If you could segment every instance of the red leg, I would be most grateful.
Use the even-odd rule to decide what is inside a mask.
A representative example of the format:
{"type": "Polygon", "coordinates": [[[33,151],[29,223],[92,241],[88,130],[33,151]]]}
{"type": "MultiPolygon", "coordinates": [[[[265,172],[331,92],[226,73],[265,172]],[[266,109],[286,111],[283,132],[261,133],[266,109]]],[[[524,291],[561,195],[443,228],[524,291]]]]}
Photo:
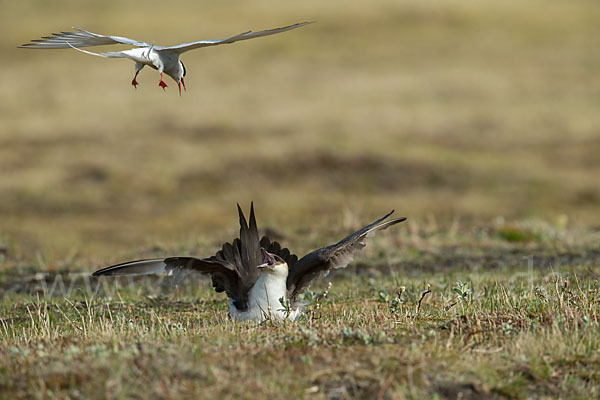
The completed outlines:
{"type": "Polygon", "coordinates": [[[164,91],[167,86],[168,85],[164,82],[163,78],[163,74],[161,71],[161,79],[158,85],[159,85],[164,91]]]}
{"type": "Polygon", "coordinates": [[[183,77],[182,77],[180,81],[178,83],[179,93],[181,97],[181,90],[182,84],[184,89],[186,91],[187,91],[183,77]]]}
{"type": "Polygon", "coordinates": [[[138,82],[136,80],[137,75],[139,74],[139,69],[138,72],[137,70],[133,79],[132,82],[131,82],[135,89],[136,87],[137,89],[138,82]]]}

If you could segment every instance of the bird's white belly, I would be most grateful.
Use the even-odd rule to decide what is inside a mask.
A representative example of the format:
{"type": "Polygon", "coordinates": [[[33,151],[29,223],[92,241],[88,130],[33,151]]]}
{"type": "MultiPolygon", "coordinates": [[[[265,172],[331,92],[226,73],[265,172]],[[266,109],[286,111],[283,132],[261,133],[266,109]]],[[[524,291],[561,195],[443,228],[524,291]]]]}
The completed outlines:
{"type": "Polygon", "coordinates": [[[248,309],[245,311],[241,311],[236,308],[231,299],[229,301],[229,313],[236,321],[246,321],[251,320],[262,321],[270,318],[295,320],[300,313],[300,309],[292,310],[287,313],[279,300],[281,298],[285,298],[286,292],[286,285],[285,280],[277,279],[263,273],[259,278],[249,293],[248,309]]]}

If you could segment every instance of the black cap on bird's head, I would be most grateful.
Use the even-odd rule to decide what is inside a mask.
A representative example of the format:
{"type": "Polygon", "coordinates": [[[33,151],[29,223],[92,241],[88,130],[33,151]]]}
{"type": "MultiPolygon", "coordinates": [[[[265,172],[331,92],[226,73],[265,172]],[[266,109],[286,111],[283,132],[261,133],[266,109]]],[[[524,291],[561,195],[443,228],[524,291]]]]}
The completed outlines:
{"type": "Polygon", "coordinates": [[[181,60],[180,62],[183,69],[183,77],[187,76],[186,75],[186,69],[184,64],[181,60]]]}

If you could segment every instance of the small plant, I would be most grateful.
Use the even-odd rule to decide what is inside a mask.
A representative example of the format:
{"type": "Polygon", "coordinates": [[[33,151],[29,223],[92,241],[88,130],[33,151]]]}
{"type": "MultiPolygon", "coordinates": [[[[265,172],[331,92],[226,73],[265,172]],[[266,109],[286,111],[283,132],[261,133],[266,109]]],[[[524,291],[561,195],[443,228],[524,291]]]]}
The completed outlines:
{"type": "Polygon", "coordinates": [[[532,229],[527,227],[523,227],[512,225],[506,225],[498,229],[497,235],[501,239],[508,242],[519,243],[526,243],[538,241],[541,239],[540,234],[532,229]]]}
{"type": "Polygon", "coordinates": [[[447,309],[451,308],[458,303],[460,303],[463,315],[465,314],[465,310],[472,304],[472,291],[469,287],[469,283],[465,282],[457,281],[456,284],[457,286],[451,289],[456,293],[459,300],[450,305],[447,309]]]}
{"type": "Polygon", "coordinates": [[[502,322],[502,324],[501,329],[504,335],[510,335],[515,332],[514,331],[511,320],[510,320],[506,322],[502,322]]]}
{"type": "Polygon", "coordinates": [[[366,345],[370,345],[388,343],[391,341],[389,337],[383,331],[375,332],[372,334],[362,329],[358,328],[344,327],[342,331],[342,341],[345,343],[360,343],[366,345]]]}
{"type": "Polygon", "coordinates": [[[384,290],[382,290],[378,292],[378,301],[382,303],[389,303],[391,300],[391,298],[389,294],[384,290]]]}
{"type": "Polygon", "coordinates": [[[342,340],[345,342],[360,342],[363,344],[368,345],[373,344],[374,338],[368,333],[360,329],[355,329],[348,327],[344,327],[342,333],[342,340]]]}
{"type": "Polygon", "coordinates": [[[307,289],[306,291],[298,295],[298,300],[305,303],[310,304],[316,299],[317,295],[313,290],[307,289]]]}
{"type": "Polygon", "coordinates": [[[535,293],[539,300],[540,299],[543,303],[547,303],[548,301],[548,299],[546,294],[544,288],[540,287],[541,286],[536,286],[535,289],[535,293]]]}
{"type": "Polygon", "coordinates": [[[320,312],[322,306],[331,303],[328,299],[328,293],[332,286],[332,282],[328,282],[327,287],[324,292],[320,294],[316,294],[310,291],[304,293],[310,293],[310,295],[304,297],[304,300],[311,299],[312,306],[310,310],[310,319],[319,319],[321,316],[320,312]]]}
{"type": "Polygon", "coordinates": [[[471,291],[468,287],[468,283],[464,283],[460,281],[456,281],[457,287],[452,288],[455,293],[457,293],[459,298],[465,303],[469,303],[471,299],[471,291]]]}
{"type": "Polygon", "coordinates": [[[400,287],[395,298],[390,301],[390,311],[393,313],[398,313],[400,310],[401,305],[404,304],[404,300],[402,299],[402,295],[405,291],[406,290],[405,286],[400,286],[400,287]]]}
{"type": "Polygon", "coordinates": [[[292,310],[291,308],[291,304],[289,300],[290,299],[285,299],[284,297],[280,297],[279,300],[279,302],[282,306],[282,308],[277,311],[284,311],[285,313],[286,318],[288,318],[292,310]]]}

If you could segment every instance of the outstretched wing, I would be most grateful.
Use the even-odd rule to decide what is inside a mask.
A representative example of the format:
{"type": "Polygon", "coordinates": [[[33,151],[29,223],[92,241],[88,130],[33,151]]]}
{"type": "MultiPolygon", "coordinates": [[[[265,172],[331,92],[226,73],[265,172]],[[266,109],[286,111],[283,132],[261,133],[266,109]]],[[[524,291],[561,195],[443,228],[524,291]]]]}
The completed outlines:
{"type": "Polygon", "coordinates": [[[220,260],[215,257],[200,259],[192,257],[170,257],[163,258],[131,261],[115,265],[98,270],[91,275],[96,277],[103,276],[136,275],[144,275],[162,273],[166,273],[169,275],[174,275],[177,281],[179,276],[183,276],[189,272],[195,272],[204,273],[220,279],[221,283],[217,291],[227,291],[228,295],[235,299],[239,289],[238,278],[237,274],[233,265],[225,260],[220,260]]]}
{"type": "Polygon", "coordinates": [[[78,48],[83,47],[103,45],[124,44],[140,47],[150,47],[149,44],[125,37],[100,35],[77,28],[73,28],[76,32],[70,32],[52,33],[51,36],[46,36],[39,39],[31,40],[31,42],[18,47],[24,48],[41,49],[57,49],[74,47],[78,48]]]}
{"type": "Polygon", "coordinates": [[[222,270],[234,271],[234,267],[226,261],[216,259],[216,257],[201,259],[190,257],[169,257],[167,258],[161,258],[131,261],[107,267],[95,272],[91,275],[96,277],[101,276],[136,275],[143,275],[161,273],[165,272],[171,274],[181,270],[194,271],[204,273],[210,273],[222,270]]]}
{"type": "Polygon", "coordinates": [[[287,280],[287,296],[293,304],[298,294],[300,294],[319,273],[327,273],[332,269],[344,268],[353,260],[353,256],[356,251],[361,249],[365,246],[364,239],[370,237],[374,236],[377,231],[385,229],[407,219],[405,217],[393,219],[384,222],[394,211],[393,209],[390,213],[348,236],[336,244],[318,249],[307,254],[290,267],[289,274],[287,280]]]}
{"type": "Polygon", "coordinates": [[[247,310],[249,290],[254,286],[259,274],[257,266],[262,263],[259,238],[254,209],[252,203],[249,224],[238,204],[238,209],[240,224],[240,237],[235,239],[232,243],[226,242],[215,256],[201,259],[190,257],[172,257],[161,259],[140,260],[123,263],[101,269],[93,273],[93,276],[139,275],[165,273],[177,275],[183,275],[187,272],[200,272],[211,276],[213,286],[217,292],[226,292],[239,310],[247,310]]]}
{"type": "Polygon", "coordinates": [[[154,50],[161,51],[171,51],[180,54],[193,49],[210,46],[233,43],[237,41],[245,40],[260,37],[271,35],[294,29],[311,23],[313,22],[303,22],[284,27],[256,32],[249,31],[224,39],[208,40],[186,43],[168,47],[156,46],[154,50]]]}

